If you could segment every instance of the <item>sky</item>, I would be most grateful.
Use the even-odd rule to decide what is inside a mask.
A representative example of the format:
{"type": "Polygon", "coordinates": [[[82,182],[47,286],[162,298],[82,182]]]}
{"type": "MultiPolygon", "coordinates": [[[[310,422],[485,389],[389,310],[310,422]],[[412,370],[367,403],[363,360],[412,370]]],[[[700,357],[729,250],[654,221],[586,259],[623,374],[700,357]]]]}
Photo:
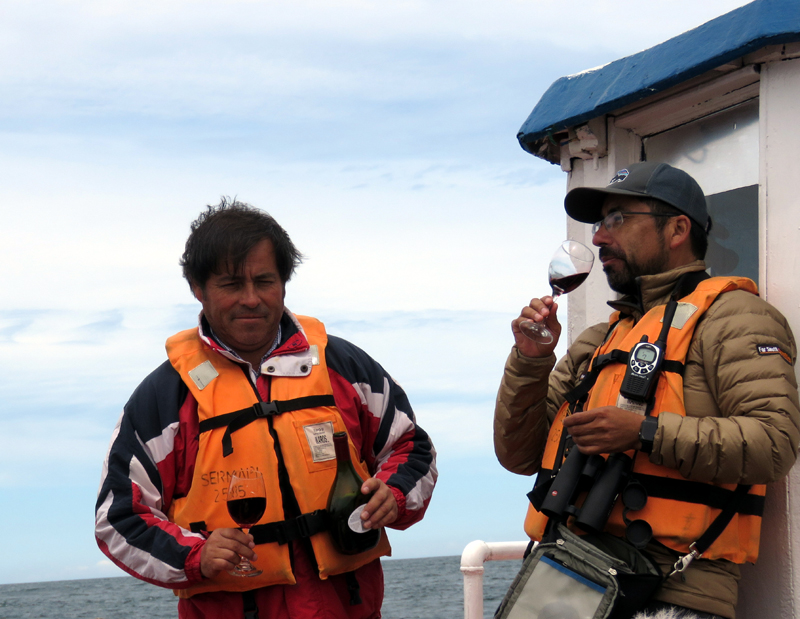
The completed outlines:
{"type": "Polygon", "coordinates": [[[547,262],[567,230],[562,206],[566,174],[521,150],[515,133],[549,85],[557,79],[641,51],[747,3],[734,0],[609,1],[475,0],[103,1],[4,0],[0,17],[0,207],[2,214],[0,322],[0,548],[0,584],[119,576],[123,573],[100,553],[93,538],[94,506],[103,458],[122,407],[139,382],[165,359],[165,338],[196,323],[199,308],[177,266],[191,222],[205,206],[229,195],[268,211],[280,222],[307,258],[287,287],[287,308],[323,319],[329,332],[349,339],[381,363],[406,390],[420,424],[431,436],[438,452],[439,482],[425,520],[407,531],[390,533],[395,558],[459,555],[470,541],[519,541],[532,479],[505,472],[494,457],[491,434],[495,394],[512,341],[509,323],[532,296],[545,295],[547,262]]]}

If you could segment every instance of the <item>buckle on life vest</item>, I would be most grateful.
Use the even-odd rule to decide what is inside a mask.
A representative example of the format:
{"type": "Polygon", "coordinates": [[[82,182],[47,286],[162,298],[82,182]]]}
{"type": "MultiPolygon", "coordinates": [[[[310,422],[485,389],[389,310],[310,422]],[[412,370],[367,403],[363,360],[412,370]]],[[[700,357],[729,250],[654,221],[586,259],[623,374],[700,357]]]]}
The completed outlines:
{"type": "Polygon", "coordinates": [[[265,402],[261,401],[253,405],[253,410],[256,418],[264,418],[270,416],[275,415],[279,413],[277,406],[277,402],[273,401],[265,402]]]}

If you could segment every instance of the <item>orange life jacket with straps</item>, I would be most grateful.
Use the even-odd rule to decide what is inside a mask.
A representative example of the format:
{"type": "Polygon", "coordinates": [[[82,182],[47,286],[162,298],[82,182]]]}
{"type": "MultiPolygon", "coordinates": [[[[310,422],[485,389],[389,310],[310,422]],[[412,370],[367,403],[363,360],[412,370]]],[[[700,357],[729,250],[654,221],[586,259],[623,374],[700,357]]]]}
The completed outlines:
{"type": "MultiPolygon", "coordinates": [[[[648,454],[632,451],[627,453],[633,458],[632,477],[643,484],[648,494],[647,504],[641,510],[624,514],[622,501],[617,501],[607,521],[605,531],[624,538],[626,524],[624,518],[645,520],[652,528],[654,539],[680,553],[689,553],[691,545],[701,538],[723,510],[734,511],[731,519],[702,555],[709,559],[727,559],[735,563],[754,562],[758,555],[761,519],[765,490],[763,485],[749,487],[732,484],[712,484],[687,480],[676,470],[651,463],[648,454]]],[[[620,387],[625,374],[630,350],[646,336],[653,343],[660,334],[666,306],[662,305],[650,310],[636,323],[632,316],[621,316],[618,311],[611,315],[609,334],[593,356],[587,376],[567,396],[567,401],[558,412],[550,430],[536,487],[530,496],[547,489],[561,463],[563,418],[576,410],[589,410],[603,406],[621,406],[620,387]]],[[[682,370],[697,323],[719,295],[737,289],[757,294],[756,285],[749,278],[715,277],[700,282],[692,292],[680,299],[666,339],[665,359],[649,408],[653,417],[665,411],[686,417],[682,370]]],[[[525,531],[533,540],[541,540],[549,518],[531,505],[525,521],[525,531]]]]}
{"type": "MultiPolygon", "coordinates": [[[[200,424],[199,448],[188,496],[174,499],[168,510],[169,519],[184,528],[197,532],[237,526],[226,510],[226,494],[231,475],[238,471],[258,470],[262,472],[266,487],[267,502],[264,516],[249,530],[255,539],[258,561],[252,562],[263,574],[246,578],[233,576],[222,570],[216,577],[175,592],[182,598],[210,591],[245,591],[276,584],[295,584],[288,542],[309,539],[321,578],[349,572],[391,551],[384,529],[377,547],[353,556],[339,554],[331,543],[325,509],[336,471],[333,432],[348,431],[335,403],[324,355],[327,337],[323,324],[313,318],[297,317],[310,344],[309,351],[292,354],[303,356],[297,363],[283,363],[289,370],[282,375],[278,362],[271,375],[270,402],[263,402],[242,367],[210,349],[199,337],[196,328],[181,332],[167,340],[168,358],[197,401],[200,424]],[[286,520],[283,494],[288,488],[300,513],[286,520]]],[[[371,475],[350,440],[351,461],[363,480],[371,475]]]]}

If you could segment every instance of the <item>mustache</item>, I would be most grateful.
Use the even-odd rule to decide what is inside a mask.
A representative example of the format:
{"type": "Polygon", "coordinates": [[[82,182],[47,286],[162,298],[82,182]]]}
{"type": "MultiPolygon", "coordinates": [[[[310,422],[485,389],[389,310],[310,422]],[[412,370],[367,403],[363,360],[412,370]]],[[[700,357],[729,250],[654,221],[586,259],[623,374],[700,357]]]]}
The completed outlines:
{"type": "Polygon", "coordinates": [[[599,259],[601,260],[613,258],[621,260],[626,262],[626,257],[623,252],[617,251],[613,249],[606,247],[600,247],[598,253],[599,259]]]}

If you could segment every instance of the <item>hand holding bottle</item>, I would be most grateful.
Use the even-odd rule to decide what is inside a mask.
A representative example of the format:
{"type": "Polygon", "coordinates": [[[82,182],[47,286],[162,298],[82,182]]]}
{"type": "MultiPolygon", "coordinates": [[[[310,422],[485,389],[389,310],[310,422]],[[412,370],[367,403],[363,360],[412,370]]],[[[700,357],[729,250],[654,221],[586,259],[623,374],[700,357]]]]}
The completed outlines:
{"type": "Polygon", "coordinates": [[[361,488],[362,493],[368,495],[372,495],[361,513],[362,525],[367,529],[380,528],[389,525],[397,519],[398,515],[398,509],[397,502],[391,489],[382,481],[374,477],[365,481],[361,488]]]}
{"type": "Polygon", "coordinates": [[[347,432],[341,431],[333,434],[333,440],[336,456],[336,474],[328,497],[327,510],[330,525],[329,532],[334,547],[343,554],[351,555],[369,550],[377,545],[381,536],[380,528],[385,521],[393,521],[397,516],[397,505],[391,491],[384,483],[372,477],[365,481],[354,469],[347,432]]]}

